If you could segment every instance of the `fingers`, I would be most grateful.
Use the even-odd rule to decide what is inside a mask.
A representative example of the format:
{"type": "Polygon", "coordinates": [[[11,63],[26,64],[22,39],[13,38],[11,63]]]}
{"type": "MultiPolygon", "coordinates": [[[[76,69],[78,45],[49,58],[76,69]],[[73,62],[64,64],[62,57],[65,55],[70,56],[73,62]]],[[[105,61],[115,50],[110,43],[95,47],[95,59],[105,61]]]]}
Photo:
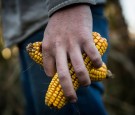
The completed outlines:
{"type": "Polygon", "coordinates": [[[75,46],[69,54],[71,61],[72,64],[74,68],[76,74],[79,80],[79,82],[82,86],[86,86],[90,85],[90,80],[88,72],[85,66],[81,51],[79,47],[80,46],[75,46]]]}
{"type": "Polygon", "coordinates": [[[102,61],[101,56],[98,51],[93,41],[89,40],[87,40],[89,41],[84,44],[86,45],[83,45],[83,48],[85,52],[90,58],[90,60],[91,60],[94,67],[98,68],[102,66],[102,61]]]}
{"type": "Polygon", "coordinates": [[[53,56],[51,54],[50,56],[49,48],[48,50],[47,46],[43,45],[45,46],[42,45],[43,61],[43,64],[45,73],[49,76],[53,76],[55,74],[56,70],[55,61],[53,56]]]}
{"type": "Polygon", "coordinates": [[[77,101],[77,97],[74,89],[73,86],[70,74],[69,75],[69,71],[67,61],[67,56],[66,51],[62,48],[56,48],[56,61],[57,71],[59,76],[59,80],[61,85],[64,92],[64,95],[68,98],[70,102],[75,102],[77,101]]]}

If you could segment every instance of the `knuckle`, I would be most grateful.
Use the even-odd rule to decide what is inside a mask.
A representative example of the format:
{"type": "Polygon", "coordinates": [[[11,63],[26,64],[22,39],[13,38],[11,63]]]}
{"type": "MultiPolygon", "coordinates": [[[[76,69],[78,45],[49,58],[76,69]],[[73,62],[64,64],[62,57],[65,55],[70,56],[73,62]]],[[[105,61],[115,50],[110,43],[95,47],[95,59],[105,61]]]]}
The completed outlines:
{"type": "Polygon", "coordinates": [[[85,74],[85,68],[79,65],[80,66],[75,66],[74,68],[77,75],[81,75],[85,74]]]}
{"type": "Polygon", "coordinates": [[[94,67],[98,67],[97,68],[101,66],[102,65],[101,56],[96,56],[92,58],[91,59],[92,63],[96,66],[94,67]]]}
{"type": "Polygon", "coordinates": [[[47,44],[42,44],[42,49],[45,51],[49,51],[50,49],[50,45],[46,43],[47,44]]]}
{"type": "Polygon", "coordinates": [[[59,80],[61,81],[63,81],[67,80],[67,75],[68,75],[66,71],[65,70],[61,70],[58,74],[59,76],[59,80]]]}
{"type": "Polygon", "coordinates": [[[86,46],[87,43],[88,45],[88,40],[86,39],[82,39],[81,42],[82,46],[86,46]]]}
{"type": "Polygon", "coordinates": [[[83,31],[82,29],[79,29],[78,34],[81,38],[83,38],[87,36],[87,37],[90,36],[90,32],[89,28],[85,27],[87,28],[83,27],[83,31]]]}
{"type": "Polygon", "coordinates": [[[76,47],[77,43],[73,40],[70,40],[68,41],[66,46],[70,53],[71,52],[72,52],[75,47],[76,47]]]}
{"type": "Polygon", "coordinates": [[[81,66],[77,66],[75,69],[75,72],[78,78],[80,83],[82,86],[86,86],[90,85],[90,79],[88,75],[88,73],[85,67],[81,66]],[[85,76],[85,77],[84,78],[84,76],[85,76]]]}
{"type": "Polygon", "coordinates": [[[75,43],[73,41],[69,41],[68,44],[69,47],[67,48],[71,49],[75,47],[75,43]]]}
{"type": "Polygon", "coordinates": [[[100,59],[100,57],[99,56],[95,56],[91,59],[93,63],[97,63],[100,59]]]}
{"type": "Polygon", "coordinates": [[[68,92],[66,92],[65,95],[69,100],[72,100],[74,97],[74,93],[70,91],[68,92]]]}
{"type": "Polygon", "coordinates": [[[42,53],[44,60],[43,59],[44,64],[47,64],[48,62],[48,58],[49,60],[50,54],[46,51],[42,53]]]}
{"type": "Polygon", "coordinates": [[[53,47],[56,48],[61,46],[62,45],[62,41],[57,39],[57,40],[53,42],[53,47]]]}
{"type": "Polygon", "coordinates": [[[91,84],[90,79],[83,79],[79,81],[80,83],[80,85],[85,86],[89,86],[91,84]]]}

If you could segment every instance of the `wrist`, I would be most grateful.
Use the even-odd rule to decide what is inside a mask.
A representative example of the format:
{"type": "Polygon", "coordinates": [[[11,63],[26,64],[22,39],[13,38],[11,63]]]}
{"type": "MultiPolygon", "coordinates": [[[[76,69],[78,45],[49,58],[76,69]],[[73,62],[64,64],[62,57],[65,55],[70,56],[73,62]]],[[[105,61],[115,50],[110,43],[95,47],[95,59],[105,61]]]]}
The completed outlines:
{"type": "MultiPolygon", "coordinates": [[[[63,23],[65,25],[72,26],[72,28],[76,28],[75,30],[77,31],[78,30],[82,28],[83,27],[84,27],[83,29],[89,30],[90,33],[92,30],[92,16],[91,11],[89,5],[83,4],[79,4],[77,5],[64,8],[63,9],[56,12],[51,16],[49,20],[48,25],[52,25],[55,26],[59,24],[60,24],[59,27],[62,26],[63,23]]],[[[67,28],[66,28],[65,32],[67,29],[69,28],[67,28]]],[[[65,26],[61,27],[62,28],[65,26]]],[[[70,29],[71,29],[70,27],[69,27],[70,29]]]]}

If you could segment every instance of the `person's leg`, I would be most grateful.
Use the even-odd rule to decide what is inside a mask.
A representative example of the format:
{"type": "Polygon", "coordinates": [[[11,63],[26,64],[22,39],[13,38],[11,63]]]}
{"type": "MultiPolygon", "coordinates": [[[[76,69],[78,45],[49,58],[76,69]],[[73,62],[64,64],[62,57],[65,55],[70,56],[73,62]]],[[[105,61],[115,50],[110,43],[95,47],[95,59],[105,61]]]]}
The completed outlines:
{"type": "Polygon", "coordinates": [[[24,114],[27,115],[37,115],[34,113],[36,113],[34,105],[33,96],[31,89],[31,84],[30,86],[31,82],[30,84],[29,72],[27,70],[31,65],[26,62],[24,52],[26,51],[20,50],[20,54],[21,60],[20,59],[21,63],[21,77],[20,81],[21,79],[21,84],[23,89],[23,93],[25,98],[25,106],[24,111],[25,109],[24,114]]]}
{"type": "Polygon", "coordinates": [[[26,46],[30,43],[32,43],[38,41],[42,41],[44,30],[45,29],[42,29],[36,32],[32,35],[28,37],[28,38],[19,44],[18,44],[20,56],[21,64],[21,81],[24,93],[25,98],[26,100],[26,104],[25,115],[40,115],[39,113],[44,110],[44,99],[45,93],[47,89],[48,85],[50,81],[49,79],[44,72],[43,68],[39,65],[37,64],[31,59],[26,51],[26,46]]]}

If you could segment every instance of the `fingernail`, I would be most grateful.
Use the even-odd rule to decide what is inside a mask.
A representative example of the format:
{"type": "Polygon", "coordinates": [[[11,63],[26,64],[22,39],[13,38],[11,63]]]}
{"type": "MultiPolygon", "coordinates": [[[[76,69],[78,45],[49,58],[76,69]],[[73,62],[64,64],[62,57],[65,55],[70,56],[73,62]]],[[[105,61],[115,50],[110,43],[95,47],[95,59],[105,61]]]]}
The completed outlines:
{"type": "Polygon", "coordinates": [[[73,99],[69,101],[72,103],[76,103],[77,101],[77,99],[73,99]]]}

